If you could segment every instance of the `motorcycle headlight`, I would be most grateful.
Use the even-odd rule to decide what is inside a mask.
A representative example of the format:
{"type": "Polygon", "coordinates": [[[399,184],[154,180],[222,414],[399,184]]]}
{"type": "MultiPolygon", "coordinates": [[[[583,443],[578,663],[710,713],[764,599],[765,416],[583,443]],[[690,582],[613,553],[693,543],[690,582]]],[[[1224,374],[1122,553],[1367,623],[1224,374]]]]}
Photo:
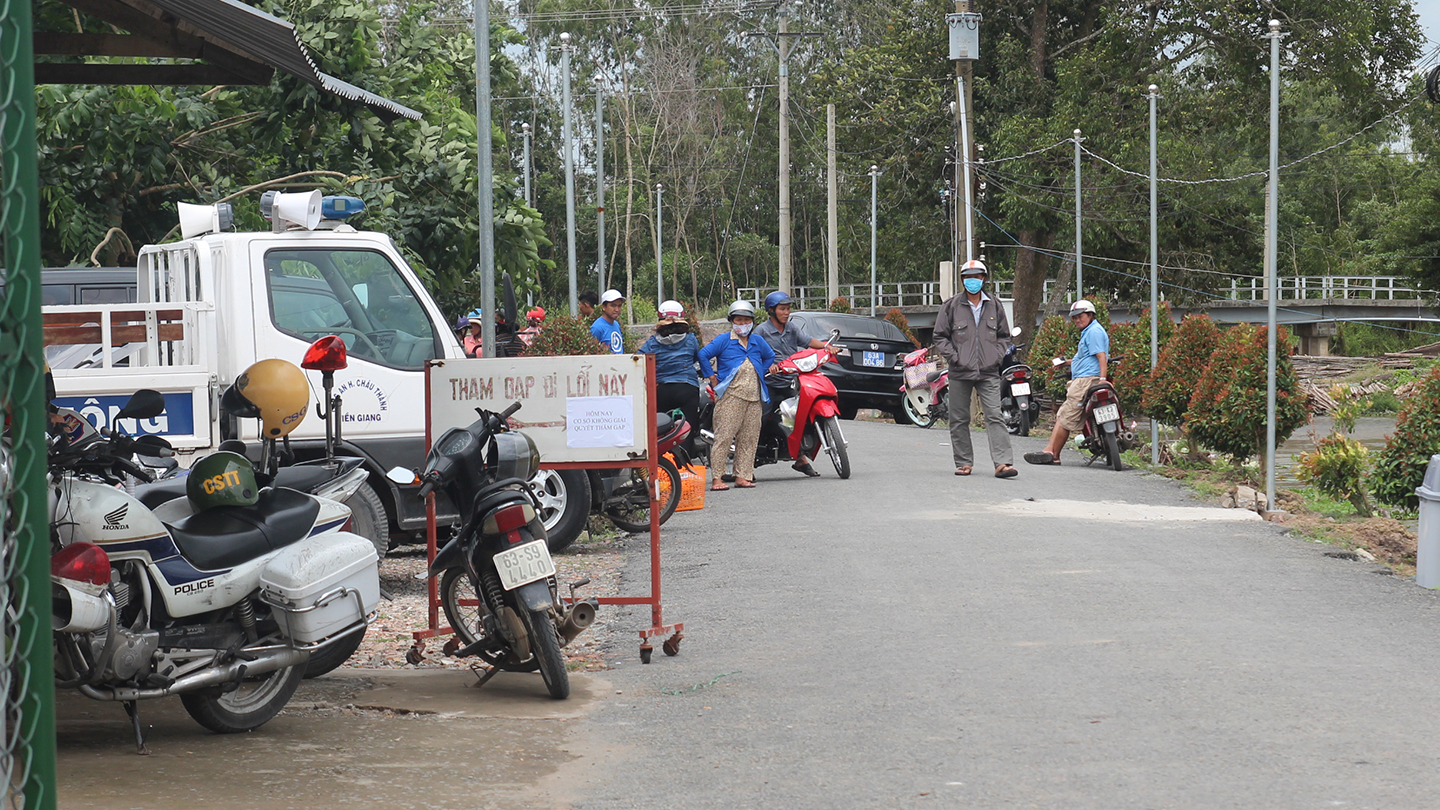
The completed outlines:
{"type": "Polygon", "coordinates": [[[798,410],[799,401],[797,397],[791,397],[781,402],[778,407],[781,422],[786,431],[793,431],[798,410]]]}
{"type": "Polygon", "coordinates": [[[813,372],[820,365],[819,355],[813,354],[805,357],[794,359],[792,362],[800,372],[805,373],[813,372]]]}

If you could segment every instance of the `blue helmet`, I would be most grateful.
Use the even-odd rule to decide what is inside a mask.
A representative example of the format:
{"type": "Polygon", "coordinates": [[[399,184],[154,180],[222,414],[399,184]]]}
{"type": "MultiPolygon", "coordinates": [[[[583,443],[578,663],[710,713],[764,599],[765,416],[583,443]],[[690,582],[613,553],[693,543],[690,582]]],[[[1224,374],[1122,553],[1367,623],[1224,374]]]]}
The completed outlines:
{"type": "Polygon", "coordinates": [[[481,308],[474,308],[466,317],[469,324],[481,324],[483,321],[483,316],[481,308]]]}
{"type": "Polygon", "coordinates": [[[764,301],[764,306],[768,313],[774,314],[775,307],[781,304],[789,303],[791,300],[790,296],[785,292],[778,290],[767,295],[764,301]]]}

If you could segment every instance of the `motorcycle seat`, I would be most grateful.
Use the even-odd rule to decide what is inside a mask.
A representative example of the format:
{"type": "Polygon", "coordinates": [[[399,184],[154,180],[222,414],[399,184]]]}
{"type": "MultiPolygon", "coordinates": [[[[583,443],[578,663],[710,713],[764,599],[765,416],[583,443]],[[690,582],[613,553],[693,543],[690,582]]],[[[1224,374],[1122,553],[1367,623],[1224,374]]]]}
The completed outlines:
{"type": "Polygon", "coordinates": [[[657,412],[656,417],[656,428],[657,436],[664,436],[671,428],[676,420],[667,413],[663,413],[657,412]]]}
{"type": "Polygon", "coordinates": [[[173,499],[186,496],[186,478],[182,477],[162,479],[154,482],[138,485],[133,493],[147,509],[152,510],[173,499]]]}
{"type": "Polygon", "coordinates": [[[945,372],[941,370],[937,370],[927,373],[926,378],[925,377],[927,383],[933,383],[940,379],[940,378],[945,372]]]}
{"type": "MultiPolygon", "coordinates": [[[[273,486],[309,492],[334,478],[336,473],[322,465],[294,465],[280,468],[273,482],[273,486]]],[[[186,496],[186,478],[181,476],[138,485],[133,493],[145,507],[152,510],[173,499],[186,496]]]]}
{"type": "Polygon", "coordinates": [[[254,506],[219,506],[186,517],[167,526],[174,541],[184,557],[201,570],[212,570],[234,566],[259,557],[300,540],[309,534],[320,508],[319,501],[294,489],[276,487],[263,490],[254,506]]]}

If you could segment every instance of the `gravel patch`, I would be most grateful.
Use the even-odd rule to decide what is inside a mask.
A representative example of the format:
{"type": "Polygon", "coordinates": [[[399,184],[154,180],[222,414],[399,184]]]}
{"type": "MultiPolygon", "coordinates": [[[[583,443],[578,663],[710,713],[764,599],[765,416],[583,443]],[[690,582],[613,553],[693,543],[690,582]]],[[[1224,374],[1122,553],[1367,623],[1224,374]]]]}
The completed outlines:
{"type": "MultiPolygon", "coordinates": [[[[377,617],[357,652],[343,665],[348,668],[465,669],[480,661],[479,657],[457,658],[444,654],[442,649],[449,636],[427,639],[419,664],[406,660],[415,643],[413,633],[429,627],[428,581],[416,578],[427,570],[427,556],[424,546],[406,546],[391,551],[380,564],[380,586],[395,598],[391,601],[381,600],[377,617]]],[[[568,595],[568,584],[588,577],[591,583],[577,590],[578,597],[608,597],[620,594],[620,573],[624,558],[624,548],[631,535],[616,533],[605,520],[592,518],[591,531],[583,534],[570,547],[554,555],[562,595],[568,595]]],[[[571,671],[595,671],[608,669],[602,651],[611,645],[619,613],[615,606],[602,606],[594,624],[562,650],[571,671]]],[[[447,621],[437,602],[438,624],[443,627],[447,621]]]]}

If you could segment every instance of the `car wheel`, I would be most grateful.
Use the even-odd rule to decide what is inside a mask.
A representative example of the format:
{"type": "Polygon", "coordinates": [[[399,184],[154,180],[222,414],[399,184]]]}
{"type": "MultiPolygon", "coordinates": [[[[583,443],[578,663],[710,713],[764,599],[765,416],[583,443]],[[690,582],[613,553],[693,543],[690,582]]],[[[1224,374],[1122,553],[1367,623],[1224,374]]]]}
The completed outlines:
{"type": "Polygon", "coordinates": [[[545,528],[550,552],[556,553],[569,546],[585,528],[590,510],[591,495],[588,476],[584,470],[555,470],[543,469],[536,472],[530,483],[540,502],[539,516],[545,528]]]}

